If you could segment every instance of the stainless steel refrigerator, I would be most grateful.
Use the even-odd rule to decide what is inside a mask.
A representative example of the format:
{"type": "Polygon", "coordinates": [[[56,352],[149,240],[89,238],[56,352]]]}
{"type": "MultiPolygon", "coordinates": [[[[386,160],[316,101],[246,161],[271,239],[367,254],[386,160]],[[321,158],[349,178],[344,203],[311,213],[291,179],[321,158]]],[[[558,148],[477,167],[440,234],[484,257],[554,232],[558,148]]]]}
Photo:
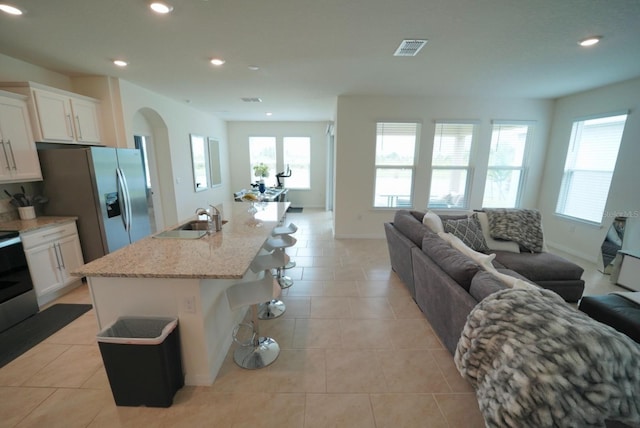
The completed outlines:
{"type": "Polygon", "coordinates": [[[80,148],[48,149],[38,150],[43,177],[43,194],[50,200],[44,206],[45,215],[77,216],[78,231],[85,261],[89,262],[145,237],[151,233],[148,213],[146,180],[140,151],[136,149],[120,149],[100,147],[80,148]]]}

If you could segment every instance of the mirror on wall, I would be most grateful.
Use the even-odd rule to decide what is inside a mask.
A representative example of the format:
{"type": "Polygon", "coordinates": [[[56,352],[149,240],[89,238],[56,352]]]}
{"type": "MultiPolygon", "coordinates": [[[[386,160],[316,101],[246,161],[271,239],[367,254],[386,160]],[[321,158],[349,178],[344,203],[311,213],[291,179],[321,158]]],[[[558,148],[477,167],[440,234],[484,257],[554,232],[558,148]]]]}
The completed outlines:
{"type": "Polygon", "coordinates": [[[218,186],[222,184],[221,175],[221,168],[219,148],[219,141],[213,138],[209,138],[208,141],[209,161],[210,175],[210,186],[213,187],[218,186]]]}
{"type": "Polygon", "coordinates": [[[192,159],[194,182],[194,190],[197,192],[205,190],[209,187],[208,172],[208,162],[209,164],[208,148],[205,137],[197,135],[190,134],[191,151],[192,159]]]}

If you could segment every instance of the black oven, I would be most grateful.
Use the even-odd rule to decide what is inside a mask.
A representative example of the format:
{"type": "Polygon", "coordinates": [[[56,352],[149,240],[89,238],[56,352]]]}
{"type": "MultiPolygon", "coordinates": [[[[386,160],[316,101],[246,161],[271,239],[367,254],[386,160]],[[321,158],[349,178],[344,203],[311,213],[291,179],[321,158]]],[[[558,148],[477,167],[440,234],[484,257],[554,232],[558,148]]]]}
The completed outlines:
{"type": "Polygon", "coordinates": [[[38,304],[21,240],[18,232],[0,232],[0,332],[5,330],[39,311],[38,304]]]}

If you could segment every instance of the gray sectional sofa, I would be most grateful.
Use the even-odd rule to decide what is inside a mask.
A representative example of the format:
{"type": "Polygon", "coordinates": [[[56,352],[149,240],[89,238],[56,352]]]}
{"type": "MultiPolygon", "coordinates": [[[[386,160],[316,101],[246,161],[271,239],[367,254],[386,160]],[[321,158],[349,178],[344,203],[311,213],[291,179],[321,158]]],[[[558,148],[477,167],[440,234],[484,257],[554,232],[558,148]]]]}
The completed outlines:
{"type": "MultiPolygon", "coordinates": [[[[418,211],[398,210],[393,221],[384,224],[392,267],[401,279],[447,349],[453,354],[470,311],[486,296],[508,286],[493,275],[485,271],[473,260],[452,247],[443,239],[421,222],[425,212],[418,211]]],[[[583,271],[581,267],[558,256],[548,253],[512,253],[504,251],[495,251],[496,256],[492,263],[498,272],[530,282],[554,291],[571,303],[578,301],[584,289],[584,282],[581,278],[583,271]]]]}

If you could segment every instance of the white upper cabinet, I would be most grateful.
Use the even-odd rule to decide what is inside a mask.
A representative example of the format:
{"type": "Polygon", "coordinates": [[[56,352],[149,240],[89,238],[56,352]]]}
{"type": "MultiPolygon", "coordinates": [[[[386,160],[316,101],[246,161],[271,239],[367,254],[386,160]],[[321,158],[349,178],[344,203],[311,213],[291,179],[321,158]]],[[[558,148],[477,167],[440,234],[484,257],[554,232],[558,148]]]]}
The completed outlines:
{"type": "Polygon", "coordinates": [[[86,144],[101,144],[98,114],[98,102],[68,96],[38,89],[33,90],[42,141],[76,142],[86,144]]]}
{"type": "Polygon", "coordinates": [[[0,182],[21,182],[42,180],[42,176],[38,157],[31,129],[27,104],[24,97],[0,91],[0,182]]]}
{"type": "Polygon", "coordinates": [[[100,106],[100,100],[30,82],[0,82],[0,88],[29,96],[32,123],[35,141],[56,143],[75,144],[104,145],[101,137],[100,106]]]}

